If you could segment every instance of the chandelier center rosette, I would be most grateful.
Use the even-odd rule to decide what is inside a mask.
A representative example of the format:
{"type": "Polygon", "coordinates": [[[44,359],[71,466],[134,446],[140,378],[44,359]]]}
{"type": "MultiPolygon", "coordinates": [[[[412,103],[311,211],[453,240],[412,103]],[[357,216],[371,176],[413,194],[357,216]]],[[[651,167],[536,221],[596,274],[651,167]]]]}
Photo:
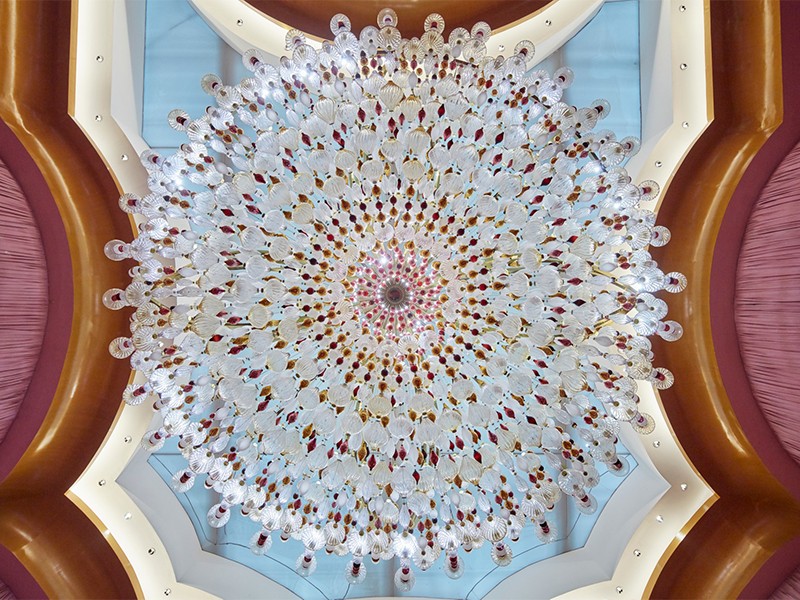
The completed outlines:
{"type": "Polygon", "coordinates": [[[382,253],[369,257],[356,270],[354,287],[356,311],[364,326],[373,329],[379,338],[397,341],[405,335],[414,335],[414,344],[418,344],[416,335],[426,331],[441,330],[441,325],[437,320],[442,290],[437,272],[425,258],[418,258],[412,251],[407,255],[399,251],[382,253]]]}

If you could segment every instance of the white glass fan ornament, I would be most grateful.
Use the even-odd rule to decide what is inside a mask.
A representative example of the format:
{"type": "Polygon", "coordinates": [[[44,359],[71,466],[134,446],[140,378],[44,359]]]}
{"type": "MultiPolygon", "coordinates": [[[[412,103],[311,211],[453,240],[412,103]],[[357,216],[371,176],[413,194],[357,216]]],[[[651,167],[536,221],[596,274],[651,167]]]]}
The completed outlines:
{"type": "Polygon", "coordinates": [[[343,574],[351,585],[365,580],[367,560],[399,559],[396,588],[411,590],[415,571],[439,565],[450,578],[465,571],[460,553],[483,546],[496,564],[507,565],[526,523],[544,543],[559,536],[547,518],[563,495],[583,512],[593,513],[600,468],[624,476],[628,467],[615,448],[621,423],[647,434],[655,421],[638,410],[637,379],[665,389],[675,379],[667,369],[653,367],[649,335],[675,341],[683,332],[656,293],[683,291],[686,277],[662,271],[646,249],[671,237],[643,204],[659,194],[655,182],[634,182],[622,165],[639,143],[595,128],[611,109],[603,99],[578,108],[564,100],[574,75],[566,68],[551,75],[532,66],[533,44],[521,41],[509,58],[487,56],[488,24],[446,32],[441,15],[430,15],[421,38],[403,39],[394,10],[382,10],[376,25],[356,34],[344,14],[331,18],[332,39],[314,50],[297,30],[287,34],[287,55],[273,66],[255,49],[242,57],[251,75],[233,87],[210,75],[201,84],[214,102],[201,116],[173,110],[168,122],[188,138],[174,155],[142,154],[151,193],[121,197],[121,209],[141,216],[138,237],[130,243],[114,240],[104,249],[111,260],[136,260],[128,288],[109,290],[102,302],[111,309],[136,308],[129,337],[116,338],[108,349],[140,371],[146,383],[125,390],[126,403],[152,402],[164,421],[142,441],[152,451],[174,436],[188,464],[172,478],[175,490],[186,491],[198,480],[221,496],[206,518],[218,528],[239,511],[258,523],[249,542],[252,552],[265,554],[275,538],[300,540],[305,547],[294,568],[303,576],[313,575],[319,551],[350,555],[343,574]]]}

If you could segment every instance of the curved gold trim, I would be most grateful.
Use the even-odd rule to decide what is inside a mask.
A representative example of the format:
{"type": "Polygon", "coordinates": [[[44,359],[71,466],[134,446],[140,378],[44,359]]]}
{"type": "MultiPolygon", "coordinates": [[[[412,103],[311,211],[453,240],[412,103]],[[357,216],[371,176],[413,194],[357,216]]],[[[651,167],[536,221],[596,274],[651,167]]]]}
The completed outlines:
{"type": "MultiPolygon", "coordinates": [[[[136,598],[145,598],[144,590],[138,578],[129,558],[125,554],[123,550],[115,538],[110,532],[106,532],[105,539],[119,559],[128,576],[133,587],[136,598]]],[[[100,531],[105,531],[105,526],[81,499],[69,490],[66,493],[66,497],[78,507],[92,522],[95,527],[100,531]]]]}
{"type": "Polygon", "coordinates": [[[719,495],[714,495],[714,497],[710,498],[692,517],[681,530],[679,534],[672,541],[664,553],[659,559],[644,589],[643,598],[648,598],[653,596],[653,590],[662,573],[665,566],[675,551],[688,534],[706,514],[719,499],[719,495]]]}

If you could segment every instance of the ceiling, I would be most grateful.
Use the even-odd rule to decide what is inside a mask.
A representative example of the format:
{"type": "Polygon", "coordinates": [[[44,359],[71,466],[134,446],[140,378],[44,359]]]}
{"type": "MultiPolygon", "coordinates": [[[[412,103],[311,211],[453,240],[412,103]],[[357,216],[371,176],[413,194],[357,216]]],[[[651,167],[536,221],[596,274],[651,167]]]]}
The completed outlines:
{"type": "MultiPolygon", "coordinates": [[[[102,258],[102,245],[110,238],[130,239],[130,226],[108,199],[142,185],[134,155],[147,144],[147,108],[129,99],[148,95],[144,78],[137,83],[137,43],[137,2],[96,4],[83,0],[74,4],[72,54],[62,52],[70,46],[69,7],[48,13],[33,1],[17,8],[2,7],[10,41],[20,43],[34,33],[60,40],[62,51],[38,62],[24,80],[11,66],[19,55],[4,56],[2,75],[9,91],[2,105],[5,147],[24,148],[37,162],[11,164],[24,191],[50,188],[33,211],[38,221],[56,230],[50,243],[44,235],[51,298],[62,292],[74,302],[53,302],[52,310],[73,312],[56,332],[51,319],[41,348],[55,357],[35,366],[36,395],[26,399],[3,447],[13,441],[20,452],[4,453],[0,542],[14,554],[3,564],[19,561],[46,593],[69,597],[166,593],[196,597],[200,588],[220,596],[218,573],[246,585],[265,586],[264,580],[203,555],[196,540],[172,539],[158,520],[183,511],[177,501],[153,502],[159,484],[134,447],[150,415],[117,409],[119,392],[130,372],[105,355],[105,341],[125,331],[125,317],[104,310],[97,300],[104,290],[125,280],[124,270],[102,258]],[[80,557],[64,554],[36,532],[55,531],[97,565],[79,569],[80,557]],[[194,556],[206,573],[179,566],[178,553],[194,556]],[[56,487],[68,495],[43,496],[56,487]],[[128,40],[120,41],[119,33],[120,19],[128,40]],[[37,76],[48,85],[31,87],[37,76]],[[71,262],[63,266],[66,246],[71,262]]],[[[774,56],[774,29],[798,16],[771,3],[665,3],[662,11],[640,17],[640,27],[649,33],[639,52],[643,151],[632,166],[644,178],[662,178],[659,221],[673,230],[673,243],[659,251],[658,260],[686,273],[693,285],[669,304],[687,333],[677,345],[658,344],[656,355],[677,375],[675,388],[649,400],[660,415],[656,447],[645,439],[636,456],[670,485],[660,504],[646,509],[619,548],[620,558],[578,595],[728,596],[740,592],[771,554],[799,531],[797,465],[787,456],[752,398],[732,387],[738,353],[720,349],[732,344],[726,319],[734,319],[724,293],[735,285],[736,234],[746,227],[749,208],[765,181],[745,168],[777,127],[765,148],[773,151],[770,173],[798,137],[791,116],[780,126],[781,73],[766,58],[763,72],[742,67],[742,57],[774,56]],[[710,559],[700,568],[691,558],[705,549],[710,559]],[[694,12],[696,20],[670,24],[694,12]],[[679,483],[688,481],[689,494],[681,494],[679,483]]],[[[278,24],[257,11],[317,35],[337,8],[321,11],[318,3],[301,3],[290,16],[285,3],[230,2],[224,15],[210,3],[196,0],[193,8],[224,41],[216,50],[255,43],[278,24]]],[[[585,11],[568,10],[558,0],[527,21],[505,28],[500,35],[532,37],[549,60],[576,60],[567,50],[555,51],[595,18],[602,2],[584,2],[585,11]]],[[[496,588],[496,597],[525,597],[528,582],[564,570],[544,596],[563,594],[581,584],[569,579],[574,560],[553,564],[537,575],[535,564],[496,588]]],[[[489,1],[466,4],[500,28],[543,6],[535,3],[507,3],[497,11],[489,1]]],[[[402,24],[422,21],[418,14],[440,10],[450,26],[454,2],[430,2],[398,7],[402,24]]],[[[350,17],[366,19],[375,7],[363,2],[350,17]]],[[[625,524],[624,510],[601,529],[625,524]]],[[[778,578],[792,560],[786,559],[772,569],[778,578]]],[[[459,17],[477,20],[467,9],[459,17]]]]}
{"type": "MultiPolygon", "coordinates": [[[[443,15],[448,28],[463,27],[469,29],[477,21],[487,21],[494,31],[504,28],[540,10],[548,4],[548,0],[511,0],[504,2],[473,0],[465,2],[457,0],[437,0],[429,2],[422,2],[411,0],[402,0],[391,5],[400,16],[405,37],[420,36],[424,31],[422,25],[429,14],[436,13],[443,15]]],[[[339,0],[330,0],[321,5],[317,2],[307,0],[298,2],[289,0],[249,0],[248,5],[277,21],[322,39],[330,37],[329,18],[338,13],[348,14],[354,31],[361,31],[365,26],[374,25],[376,15],[387,5],[379,0],[364,0],[356,3],[339,0]]]]}

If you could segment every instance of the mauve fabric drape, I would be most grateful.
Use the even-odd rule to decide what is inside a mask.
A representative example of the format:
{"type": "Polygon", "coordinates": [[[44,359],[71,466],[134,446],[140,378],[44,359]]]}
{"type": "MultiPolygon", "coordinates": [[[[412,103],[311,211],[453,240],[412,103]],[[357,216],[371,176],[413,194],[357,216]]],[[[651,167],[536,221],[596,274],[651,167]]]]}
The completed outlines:
{"type": "Polygon", "coordinates": [[[788,578],[783,583],[780,587],[775,590],[771,596],[771,600],[797,600],[800,596],[800,569],[798,569],[788,578]]]}
{"type": "Polygon", "coordinates": [[[24,194],[4,163],[0,160],[0,444],[5,437],[18,412],[39,357],[47,316],[48,293],[46,265],[40,232],[24,194]]]}
{"type": "Polygon", "coordinates": [[[800,148],[798,144],[774,172],[755,204],[748,223],[738,262],[736,282],[735,318],[743,360],[755,398],[784,447],[795,460],[800,463],[800,400],[798,394],[798,380],[800,373],[800,228],[800,148]]]}
{"type": "Polygon", "coordinates": [[[16,600],[16,598],[5,583],[0,579],[0,600],[16,600]]]}

